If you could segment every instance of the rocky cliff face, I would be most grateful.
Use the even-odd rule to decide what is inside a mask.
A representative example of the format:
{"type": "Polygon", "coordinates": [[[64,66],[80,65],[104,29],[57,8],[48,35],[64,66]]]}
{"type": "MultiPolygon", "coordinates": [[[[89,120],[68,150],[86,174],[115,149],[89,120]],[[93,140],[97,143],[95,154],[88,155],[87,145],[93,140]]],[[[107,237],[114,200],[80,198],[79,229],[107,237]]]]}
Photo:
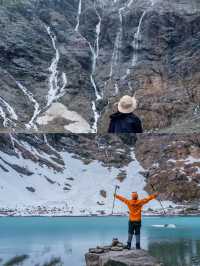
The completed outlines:
{"type": "Polygon", "coordinates": [[[160,0],[156,1],[144,0],[118,0],[114,1],[100,0],[26,0],[14,1],[1,1],[0,8],[0,105],[1,127],[5,129],[15,126],[18,131],[23,130],[36,131],[34,130],[85,132],[93,131],[106,132],[110,115],[112,111],[112,104],[122,95],[126,93],[131,95],[135,94],[139,103],[137,113],[142,117],[145,130],[180,131],[199,131],[199,106],[200,100],[199,89],[199,38],[200,8],[198,0],[187,1],[179,0],[160,0]]]}
{"type": "MultiPolygon", "coordinates": [[[[186,206],[185,213],[199,213],[200,185],[200,144],[198,135],[145,135],[138,136],[136,143],[130,136],[98,135],[38,134],[0,134],[0,185],[1,193],[0,197],[1,209],[0,214],[23,215],[31,215],[35,214],[42,215],[97,215],[110,214],[112,208],[113,192],[116,184],[120,186],[119,192],[129,198],[132,188],[138,191],[140,197],[145,197],[147,192],[152,193],[151,183],[158,190],[166,208],[171,214],[183,212],[181,205],[186,206]]],[[[146,207],[147,213],[161,213],[159,202],[154,201],[146,207]]],[[[126,208],[116,201],[115,213],[126,213],[126,208]]]]}
{"type": "Polygon", "coordinates": [[[148,169],[144,176],[148,179],[146,189],[152,191],[150,184],[153,184],[160,192],[163,199],[169,198],[175,202],[192,202],[198,201],[200,194],[200,189],[199,185],[200,177],[200,139],[198,134],[194,135],[158,135],[142,137],[136,142],[136,157],[144,168],[148,169]]]}

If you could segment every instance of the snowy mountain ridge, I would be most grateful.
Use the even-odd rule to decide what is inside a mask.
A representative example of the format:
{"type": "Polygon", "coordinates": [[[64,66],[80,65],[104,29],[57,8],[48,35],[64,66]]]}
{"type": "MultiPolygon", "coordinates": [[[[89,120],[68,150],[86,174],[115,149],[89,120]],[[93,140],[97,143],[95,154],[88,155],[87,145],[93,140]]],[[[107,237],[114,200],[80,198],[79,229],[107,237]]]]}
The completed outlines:
{"type": "MultiPolygon", "coordinates": [[[[154,192],[150,184],[154,185],[166,207],[169,214],[199,214],[200,207],[199,203],[200,193],[200,142],[199,135],[169,135],[141,134],[137,140],[132,136],[126,136],[86,134],[33,134],[12,134],[0,134],[0,203],[1,215],[107,215],[111,214],[115,184],[120,186],[119,193],[129,198],[131,192],[137,190],[141,198],[154,192]]],[[[151,214],[162,213],[158,201],[152,201],[146,208],[146,213],[151,214]]],[[[117,201],[114,213],[119,214],[127,214],[127,208],[117,201]]]]}

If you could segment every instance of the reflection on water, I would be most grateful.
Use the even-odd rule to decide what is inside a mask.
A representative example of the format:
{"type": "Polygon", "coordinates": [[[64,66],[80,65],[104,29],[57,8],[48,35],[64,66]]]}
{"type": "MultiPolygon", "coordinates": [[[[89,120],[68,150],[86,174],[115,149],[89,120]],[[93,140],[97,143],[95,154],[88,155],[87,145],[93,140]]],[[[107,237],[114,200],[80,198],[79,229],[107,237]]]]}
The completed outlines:
{"type": "MultiPolygon", "coordinates": [[[[60,258],[65,265],[84,266],[84,255],[90,247],[94,247],[97,245],[109,244],[113,237],[118,237],[121,241],[126,242],[127,238],[127,217],[113,217],[63,218],[50,218],[46,217],[40,218],[13,218],[0,218],[0,259],[2,259],[1,265],[15,256],[26,255],[30,257],[21,265],[26,266],[42,266],[51,259],[60,258]]],[[[141,243],[143,248],[149,250],[152,255],[158,257],[167,266],[200,266],[200,229],[199,231],[200,218],[196,217],[176,217],[172,218],[158,217],[147,217],[143,219],[142,228],[141,243]],[[170,228],[154,227],[152,226],[161,224],[176,224],[177,228],[170,228]]]]}
{"type": "Polygon", "coordinates": [[[161,261],[167,266],[199,266],[200,264],[200,240],[178,240],[180,241],[173,242],[167,241],[150,243],[148,247],[150,254],[156,257],[160,258],[161,261]]]}

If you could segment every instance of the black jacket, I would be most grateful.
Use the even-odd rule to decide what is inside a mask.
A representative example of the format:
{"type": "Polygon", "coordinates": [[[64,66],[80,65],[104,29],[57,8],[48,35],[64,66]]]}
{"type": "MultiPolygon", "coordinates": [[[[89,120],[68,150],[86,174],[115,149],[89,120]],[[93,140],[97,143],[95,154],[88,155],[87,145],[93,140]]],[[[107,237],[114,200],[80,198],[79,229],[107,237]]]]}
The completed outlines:
{"type": "Polygon", "coordinates": [[[110,118],[111,119],[108,131],[108,133],[141,133],[143,132],[142,125],[140,120],[135,114],[131,113],[126,114],[118,112],[116,113],[111,115],[110,118]]]}

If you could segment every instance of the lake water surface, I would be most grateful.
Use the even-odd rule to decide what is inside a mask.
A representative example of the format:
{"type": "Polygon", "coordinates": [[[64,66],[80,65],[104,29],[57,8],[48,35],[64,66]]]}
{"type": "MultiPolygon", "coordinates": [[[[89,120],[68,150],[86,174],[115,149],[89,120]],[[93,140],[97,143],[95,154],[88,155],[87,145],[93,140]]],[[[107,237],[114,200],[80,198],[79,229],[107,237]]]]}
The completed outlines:
{"type": "MultiPolygon", "coordinates": [[[[0,256],[2,263],[17,255],[26,254],[30,256],[24,263],[25,266],[42,265],[53,257],[61,257],[65,266],[85,266],[84,255],[90,247],[94,247],[97,245],[103,245],[110,244],[113,237],[117,237],[122,241],[126,242],[127,238],[127,217],[70,217],[53,218],[43,217],[39,218],[35,217],[27,218],[10,217],[0,218],[0,256]]],[[[142,236],[142,248],[147,249],[153,255],[159,258],[167,266],[200,266],[200,217],[146,217],[143,219],[142,236]],[[153,225],[160,225],[163,224],[176,224],[176,228],[169,228],[153,227],[153,225]]]]}

